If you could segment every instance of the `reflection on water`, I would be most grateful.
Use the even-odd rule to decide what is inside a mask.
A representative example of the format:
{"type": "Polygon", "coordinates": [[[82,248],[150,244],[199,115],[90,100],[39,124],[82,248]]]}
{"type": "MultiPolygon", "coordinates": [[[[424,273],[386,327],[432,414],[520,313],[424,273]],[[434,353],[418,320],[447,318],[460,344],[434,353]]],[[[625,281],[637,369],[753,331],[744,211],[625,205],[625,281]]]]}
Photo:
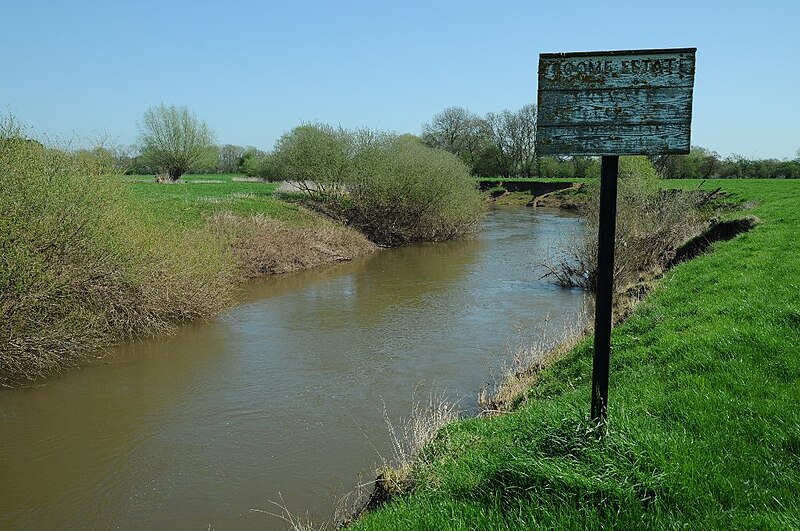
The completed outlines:
{"type": "Polygon", "coordinates": [[[542,280],[540,263],[546,248],[576,230],[580,220],[554,212],[512,209],[492,211],[478,238],[445,244],[430,244],[385,251],[349,263],[262,280],[249,285],[243,304],[215,321],[190,325],[171,338],[124,344],[109,358],[33,388],[0,392],[0,527],[40,529],[100,527],[149,528],[283,528],[281,521],[250,509],[273,510],[269,500],[283,499],[291,510],[327,516],[336,493],[343,494],[363,473],[368,475],[390,447],[382,408],[395,420],[408,414],[414,390],[419,398],[442,388],[469,409],[491,366],[518,330],[533,330],[577,313],[584,299],[580,293],[560,289],[542,280]]]}

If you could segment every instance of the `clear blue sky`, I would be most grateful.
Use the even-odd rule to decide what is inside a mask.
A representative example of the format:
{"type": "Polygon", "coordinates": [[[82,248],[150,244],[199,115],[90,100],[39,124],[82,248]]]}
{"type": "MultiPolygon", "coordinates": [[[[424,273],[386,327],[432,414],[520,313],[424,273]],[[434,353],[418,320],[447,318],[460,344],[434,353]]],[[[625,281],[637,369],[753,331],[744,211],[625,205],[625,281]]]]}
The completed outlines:
{"type": "Polygon", "coordinates": [[[9,110],[40,133],[62,136],[109,133],[124,145],[136,141],[136,123],[148,106],[160,103],[186,105],[215,130],[219,142],[270,148],[280,135],[305,120],[414,133],[437,112],[448,106],[462,106],[480,114],[519,107],[536,101],[536,69],[539,52],[676,47],[698,47],[692,142],[726,155],[736,153],[751,157],[793,158],[800,145],[800,4],[797,0],[745,2],[666,1],[662,2],[502,1],[395,2],[363,1],[202,2],[154,1],[121,2],[80,0],[52,2],[2,0],[0,111],[9,110]]]}

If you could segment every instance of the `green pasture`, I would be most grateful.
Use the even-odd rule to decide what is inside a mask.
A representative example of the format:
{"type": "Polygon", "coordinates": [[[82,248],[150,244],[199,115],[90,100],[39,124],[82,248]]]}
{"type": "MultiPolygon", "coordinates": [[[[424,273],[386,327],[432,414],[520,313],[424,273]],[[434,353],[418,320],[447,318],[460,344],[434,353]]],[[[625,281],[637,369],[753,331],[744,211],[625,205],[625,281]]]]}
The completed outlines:
{"type": "Polygon", "coordinates": [[[246,181],[245,175],[233,174],[209,174],[205,175],[185,175],[176,183],[155,183],[153,176],[125,176],[120,178],[129,183],[133,194],[158,215],[162,215],[185,226],[200,226],[208,216],[221,211],[225,211],[246,216],[259,214],[293,223],[302,223],[308,221],[309,215],[300,210],[298,205],[276,199],[273,194],[280,184],[246,181]]]}

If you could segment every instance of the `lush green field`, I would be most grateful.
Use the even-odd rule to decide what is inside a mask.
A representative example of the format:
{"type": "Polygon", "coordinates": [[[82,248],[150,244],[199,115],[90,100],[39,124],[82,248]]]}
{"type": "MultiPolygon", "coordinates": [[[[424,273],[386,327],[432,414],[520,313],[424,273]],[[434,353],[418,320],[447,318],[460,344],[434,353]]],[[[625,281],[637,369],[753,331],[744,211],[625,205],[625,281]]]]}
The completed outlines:
{"type": "Polygon", "coordinates": [[[207,175],[186,175],[181,178],[181,182],[170,184],[155,183],[152,176],[125,176],[120,178],[129,182],[134,195],[141,199],[156,212],[167,216],[172,220],[187,226],[202,226],[204,218],[217,212],[225,211],[245,216],[259,214],[291,223],[304,223],[310,217],[302,212],[297,205],[278,200],[272,194],[278,186],[278,183],[250,182],[235,179],[244,179],[244,175],[230,174],[211,174],[207,175]]]}
{"type": "Polygon", "coordinates": [[[582,183],[590,179],[582,178],[575,178],[571,179],[567,178],[535,178],[513,177],[508,178],[498,177],[475,177],[476,181],[483,182],[483,181],[488,182],[575,182],[582,183]]]}
{"type": "MultiPolygon", "coordinates": [[[[753,207],[730,215],[754,214],[764,221],[751,232],[712,246],[713,252],[674,268],[659,283],[657,288],[613,334],[608,434],[600,438],[587,418],[590,400],[591,343],[588,339],[542,373],[525,404],[512,413],[486,419],[465,420],[445,428],[425,450],[416,471],[417,485],[414,494],[400,496],[352,526],[357,529],[510,529],[531,528],[576,529],[607,527],[625,529],[800,529],[800,243],[800,181],[760,180],[708,180],[702,189],[722,188],[734,194],[733,200],[753,207]]],[[[668,186],[697,187],[701,181],[668,181],[668,186]]]]}

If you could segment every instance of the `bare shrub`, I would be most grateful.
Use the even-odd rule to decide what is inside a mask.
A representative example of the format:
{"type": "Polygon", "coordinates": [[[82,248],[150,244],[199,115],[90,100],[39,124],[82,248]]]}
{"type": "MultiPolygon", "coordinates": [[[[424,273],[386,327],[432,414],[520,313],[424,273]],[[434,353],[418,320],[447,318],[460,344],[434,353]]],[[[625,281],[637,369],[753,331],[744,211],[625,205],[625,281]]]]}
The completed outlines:
{"type": "MultiPolygon", "coordinates": [[[[699,208],[704,201],[703,195],[692,191],[676,190],[660,190],[654,173],[643,177],[634,171],[627,174],[621,172],[618,195],[615,245],[614,278],[615,292],[621,293],[661,273],[683,243],[701,233],[708,224],[699,208]]],[[[590,291],[595,291],[599,212],[598,187],[595,183],[590,189],[590,198],[584,205],[583,210],[586,216],[586,223],[583,229],[566,241],[564,246],[549,257],[546,265],[558,284],[568,287],[577,287],[590,291]]]]}

